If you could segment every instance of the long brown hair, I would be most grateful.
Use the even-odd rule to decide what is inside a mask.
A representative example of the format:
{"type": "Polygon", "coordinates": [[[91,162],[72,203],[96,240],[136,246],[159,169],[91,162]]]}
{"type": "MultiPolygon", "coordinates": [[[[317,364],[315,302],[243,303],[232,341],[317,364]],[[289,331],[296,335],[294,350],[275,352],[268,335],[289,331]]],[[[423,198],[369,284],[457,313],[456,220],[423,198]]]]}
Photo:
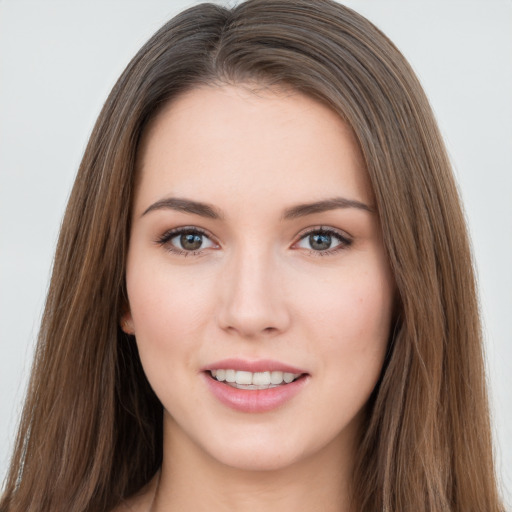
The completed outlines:
{"type": "Polygon", "coordinates": [[[113,89],[97,121],[81,163],[62,226],[31,380],[0,511],[107,511],[146,484],[160,466],[162,454],[162,407],[144,377],[134,340],[118,328],[125,301],[124,275],[137,146],[146,125],[175,95],[200,84],[249,82],[286,85],[328,104],[352,127],[361,147],[373,187],[385,243],[398,291],[396,319],[382,376],[372,396],[354,471],[353,500],[355,511],[461,512],[502,510],[495,481],[478,309],[472,263],[464,219],[446,152],[427,99],[410,66],[388,38],[362,16],[330,0],[250,0],[230,10],[206,3],[185,11],[163,26],[134,57],[113,89]]]}

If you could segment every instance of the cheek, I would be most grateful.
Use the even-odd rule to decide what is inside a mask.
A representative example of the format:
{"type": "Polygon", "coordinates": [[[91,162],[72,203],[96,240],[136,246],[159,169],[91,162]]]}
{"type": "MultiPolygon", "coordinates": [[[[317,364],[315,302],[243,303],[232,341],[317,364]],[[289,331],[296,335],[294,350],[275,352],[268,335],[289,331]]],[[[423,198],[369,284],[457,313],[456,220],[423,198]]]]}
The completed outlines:
{"type": "Polygon", "coordinates": [[[301,309],[311,312],[308,314],[312,328],[323,330],[331,341],[342,340],[351,345],[365,346],[364,340],[371,343],[388,337],[392,308],[392,287],[388,279],[379,273],[359,274],[357,278],[349,276],[345,278],[333,279],[325,283],[325,286],[317,288],[317,292],[299,294],[305,299],[301,309]]]}
{"type": "Polygon", "coordinates": [[[362,396],[371,392],[380,374],[388,345],[392,313],[393,297],[393,283],[386,265],[366,265],[366,270],[358,271],[352,267],[350,272],[338,274],[315,288],[315,293],[297,293],[297,296],[304,297],[301,307],[302,311],[307,313],[304,317],[304,328],[309,331],[308,338],[316,342],[309,348],[312,353],[322,353],[322,364],[321,373],[328,376],[333,386],[362,396]]]}
{"type": "Polygon", "coordinates": [[[165,408],[179,415],[184,414],[187,402],[183,402],[184,393],[190,396],[189,403],[194,400],[185,385],[190,377],[197,373],[197,357],[205,321],[211,317],[211,296],[212,288],[207,282],[185,272],[157,262],[141,265],[134,259],[127,264],[127,289],[134,330],[139,354],[144,371],[153,389],[165,408]]]}
{"type": "Polygon", "coordinates": [[[127,267],[127,288],[131,314],[135,333],[142,358],[146,355],[142,352],[161,354],[172,351],[186,350],[189,345],[193,346],[197,336],[193,336],[211,316],[209,312],[212,305],[211,294],[212,290],[208,280],[203,279],[196,274],[180,271],[164,264],[138,265],[135,259],[127,267]]]}

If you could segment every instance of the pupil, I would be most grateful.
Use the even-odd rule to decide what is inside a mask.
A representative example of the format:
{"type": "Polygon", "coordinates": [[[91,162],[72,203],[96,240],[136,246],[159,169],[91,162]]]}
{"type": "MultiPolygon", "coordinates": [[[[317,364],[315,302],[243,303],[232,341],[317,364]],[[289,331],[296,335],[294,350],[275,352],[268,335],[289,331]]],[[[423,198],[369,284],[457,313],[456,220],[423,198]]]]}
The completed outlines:
{"type": "Polygon", "coordinates": [[[180,242],[183,248],[187,250],[197,250],[201,247],[202,243],[202,235],[191,233],[182,234],[180,238],[180,242]]]}
{"type": "Polygon", "coordinates": [[[310,245],[314,250],[326,250],[330,248],[331,244],[331,238],[330,234],[320,233],[310,235],[309,239],[310,245]]]}

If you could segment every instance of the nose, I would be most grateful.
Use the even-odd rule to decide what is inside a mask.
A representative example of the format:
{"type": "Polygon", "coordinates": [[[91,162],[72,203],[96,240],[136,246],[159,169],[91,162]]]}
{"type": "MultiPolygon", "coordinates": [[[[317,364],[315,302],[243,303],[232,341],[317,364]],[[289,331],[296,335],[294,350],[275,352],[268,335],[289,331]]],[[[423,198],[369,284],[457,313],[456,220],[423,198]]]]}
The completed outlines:
{"type": "Polygon", "coordinates": [[[274,336],[285,331],[288,327],[290,322],[290,313],[288,307],[283,275],[274,255],[267,253],[241,250],[238,254],[233,256],[224,269],[220,291],[218,318],[220,327],[226,331],[244,338],[253,338],[274,336]]]}

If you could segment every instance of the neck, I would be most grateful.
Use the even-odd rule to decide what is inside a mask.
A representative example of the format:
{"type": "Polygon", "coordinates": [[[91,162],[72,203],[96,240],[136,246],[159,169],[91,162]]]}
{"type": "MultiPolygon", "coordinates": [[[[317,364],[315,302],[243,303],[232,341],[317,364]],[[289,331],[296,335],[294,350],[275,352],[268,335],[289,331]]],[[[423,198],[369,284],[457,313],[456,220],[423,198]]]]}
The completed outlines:
{"type": "Polygon", "coordinates": [[[236,510],[242,512],[260,512],[266,504],[273,510],[277,506],[280,512],[321,510],[325,512],[349,512],[350,483],[353,464],[353,442],[347,447],[346,439],[338,438],[311,456],[277,469],[267,470],[242,469],[225,465],[205,453],[176,425],[169,421],[164,423],[164,458],[151,512],[160,512],[172,510],[193,510],[197,512],[219,512],[236,510]]]}

